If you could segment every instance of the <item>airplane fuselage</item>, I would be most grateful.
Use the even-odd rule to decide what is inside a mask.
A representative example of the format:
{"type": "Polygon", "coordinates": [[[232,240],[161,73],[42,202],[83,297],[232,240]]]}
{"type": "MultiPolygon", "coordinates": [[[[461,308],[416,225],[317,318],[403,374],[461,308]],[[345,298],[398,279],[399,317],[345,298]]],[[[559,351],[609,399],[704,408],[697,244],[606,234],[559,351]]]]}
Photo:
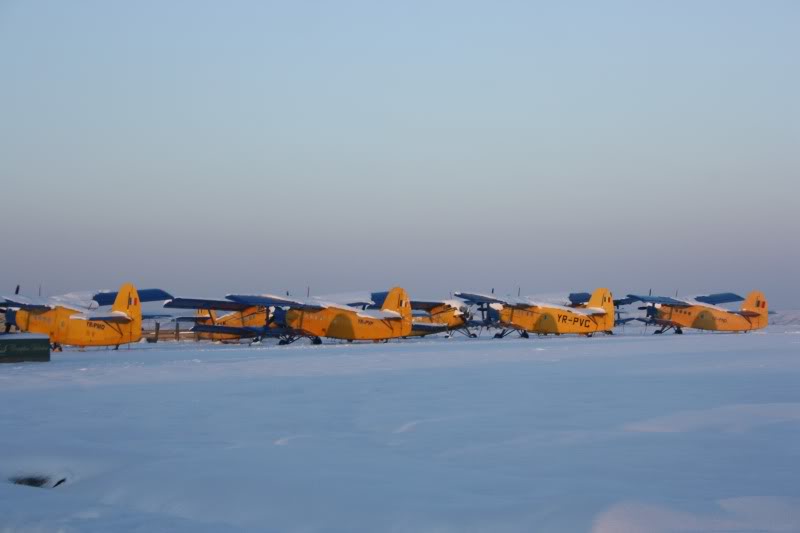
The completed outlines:
{"type": "Polygon", "coordinates": [[[606,315],[588,315],[558,308],[536,307],[522,308],[505,306],[499,313],[499,324],[503,327],[516,329],[538,334],[591,334],[597,332],[613,331],[613,314],[610,326],[606,315]]]}
{"type": "MultiPolygon", "coordinates": [[[[466,325],[466,315],[458,309],[447,303],[431,308],[427,315],[414,317],[414,322],[423,323],[440,324],[446,326],[448,330],[454,330],[462,328],[466,325]]],[[[423,336],[429,333],[417,331],[412,331],[408,336],[423,336]]]]}
{"type": "Polygon", "coordinates": [[[21,331],[48,335],[51,343],[60,345],[91,346],[114,346],[122,344],[137,342],[141,339],[141,321],[136,321],[129,323],[112,323],[100,321],[73,319],[72,316],[81,314],[80,311],[62,307],[57,307],[53,309],[39,311],[19,309],[15,313],[16,325],[21,331]]]}
{"type": "MultiPolygon", "coordinates": [[[[198,324],[247,328],[248,327],[259,328],[265,326],[267,319],[267,308],[260,306],[254,306],[241,311],[237,311],[226,314],[214,320],[206,314],[204,318],[197,321],[198,324]]],[[[199,332],[195,335],[200,339],[216,341],[238,341],[242,336],[226,333],[215,333],[199,332]]]]}
{"type": "Polygon", "coordinates": [[[682,307],[665,305],[661,305],[657,310],[656,320],[665,322],[678,327],[712,331],[743,332],[766,327],[767,323],[766,317],[759,316],[749,317],[726,311],[702,306],[688,306],[682,307]]]}
{"type": "Polygon", "coordinates": [[[354,311],[332,307],[319,310],[312,310],[290,309],[286,312],[286,326],[292,329],[300,331],[309,336],[334,338],[348,340],[383,340],[411,335],[411,318],[392,317],[388,318],[376,318],[354,311]]]}

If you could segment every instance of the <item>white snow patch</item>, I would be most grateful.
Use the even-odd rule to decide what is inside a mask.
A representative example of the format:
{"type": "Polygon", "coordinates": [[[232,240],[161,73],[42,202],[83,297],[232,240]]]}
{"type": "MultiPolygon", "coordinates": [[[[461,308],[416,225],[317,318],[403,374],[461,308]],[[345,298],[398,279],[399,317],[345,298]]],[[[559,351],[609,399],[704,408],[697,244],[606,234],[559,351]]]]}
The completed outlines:
{"type": "Polygon", "coordinates": [[[800,422],[800,403],[771,403],[769,404],[748,404],[730,405],[702,410],[680,412],[629,424],[624,427],[626,431],[654,433],[673,433],[694,431],[711,430],[730,432],[745,432],[762,425],[786,422],[800,422]]]}

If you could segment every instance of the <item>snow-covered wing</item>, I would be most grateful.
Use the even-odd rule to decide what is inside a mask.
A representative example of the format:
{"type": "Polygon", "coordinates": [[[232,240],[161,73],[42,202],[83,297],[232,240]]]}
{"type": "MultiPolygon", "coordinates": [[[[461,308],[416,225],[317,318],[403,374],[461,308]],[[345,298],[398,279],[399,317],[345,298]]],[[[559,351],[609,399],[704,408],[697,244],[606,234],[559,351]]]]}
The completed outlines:
{"type": "Polygon", "coordinates": [[[507,300],[499,299],[492,295],[487,295],[478,293],[460,292],[455,292],[453,295],[471,304],[507,304],[507,300]]]}
{"type": "Polygon", "coordinates": [[[6,306],[29,310],[45,310],[54,309],[56,306],[50,299],[33,297],[33,298],[20,295],[15,295],[13,296],[3,296],[6,306]]]}
{"type": "Polygon", "coordinates": [[[272,295],[239,295],[231,294],[226,296],[227,299],[234,302],[245,304],[252,306],[277,307],[289,307],[298,309],[313,310],[320,310],[332,306],[328,304],[313,300],[307,300],[294,299],[272,295]]]}
{"type": "Polygon", "coordinates": [[[628,297],[634,301],[641,301],[647,303],[666,305],[680,307],[687,307],[693,305],[685,301],[669,297],[645,295],[641,295],[629,294],[628,297]]]}

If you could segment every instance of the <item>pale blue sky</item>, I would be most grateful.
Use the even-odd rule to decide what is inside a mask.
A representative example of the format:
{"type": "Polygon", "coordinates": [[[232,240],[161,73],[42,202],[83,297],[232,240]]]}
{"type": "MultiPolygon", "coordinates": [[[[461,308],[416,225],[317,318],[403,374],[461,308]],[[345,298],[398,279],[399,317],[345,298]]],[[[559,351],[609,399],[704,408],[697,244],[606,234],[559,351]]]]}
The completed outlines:
{"type": "Polygon", "coordinates": [[[435,296],[459,289],[537,292],[588,290],[605,284],[617,293],[654,289],[661,293],[764,289],[774,306],[799,307],[798,184],[800,161],[800,2],[677,1],[673,2],[284,2],[0,2],[0,153],[3,207],[1,294],[20,282],[31,291],[41,282],[47,292],[113,287],[126,280],[183,294],[217,295],[237,291],[342,291],[404,285],[415,295],[435,296]]]}

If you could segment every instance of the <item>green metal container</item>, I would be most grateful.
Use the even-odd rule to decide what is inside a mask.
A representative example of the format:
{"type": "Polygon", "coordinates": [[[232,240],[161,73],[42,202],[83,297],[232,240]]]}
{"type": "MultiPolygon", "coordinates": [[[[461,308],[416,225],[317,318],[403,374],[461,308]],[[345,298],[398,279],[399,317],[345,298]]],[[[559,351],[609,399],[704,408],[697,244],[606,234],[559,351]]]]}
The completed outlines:
{"type": "Polygon", "coordinates": [[[50,361],[50,346],[49,337],[45,335],[25,334],[18,334],[0,334],[0,363],[41,362],[46,362],[50,361]]]}

